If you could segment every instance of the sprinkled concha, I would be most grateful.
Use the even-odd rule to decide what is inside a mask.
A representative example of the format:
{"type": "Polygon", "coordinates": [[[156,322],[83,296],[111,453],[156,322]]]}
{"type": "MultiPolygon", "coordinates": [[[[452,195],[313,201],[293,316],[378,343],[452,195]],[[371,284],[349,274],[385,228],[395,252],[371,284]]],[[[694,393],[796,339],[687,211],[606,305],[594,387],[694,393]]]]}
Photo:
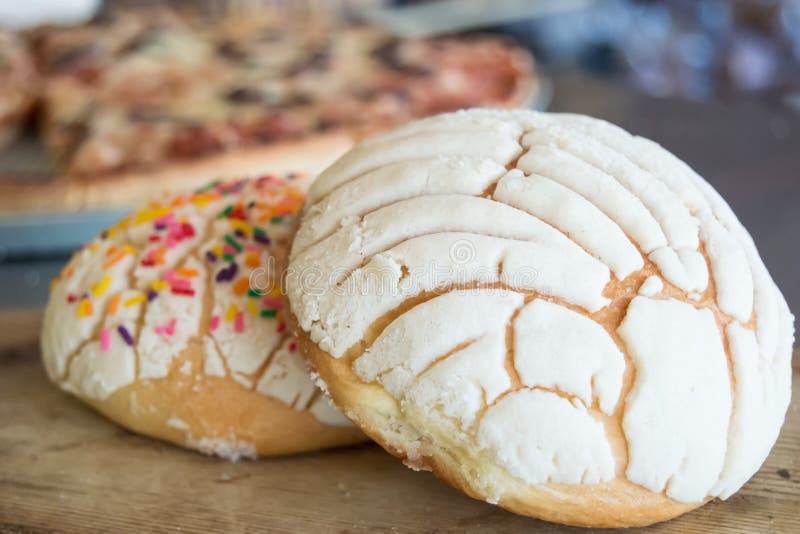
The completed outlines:
{"type": "Polygon", "coordinates": [[[193,194],[150,204],[106,231],[74,256],[53,284],[42,331],[42,354],[49,377],[57,384],[130,430],[231,459],[298,452],[363,441],[363,436],[337,411],[314,385],[285,322],[278,272],[286,252],[292,217],[303,201],[302,180],[267,177],[212,185],[193,194]]]}
{"type": "Polygon", "coordinates": [[[311,187],[302,220],[292,246],[287,289],[301,347],[340,408],[374,439],[415,469],[429,469],[464,492],[519,513],[568,524],[591,526],[643,525],[677,516],[713,498],[733,495],[760,467],[777,438],[790,397],[793,318],[745,229],[717,193],[684,163],[658,145],[602,121],[576,115],[471,110],[415,122],[360,144],[327,169],[311,187]]]}

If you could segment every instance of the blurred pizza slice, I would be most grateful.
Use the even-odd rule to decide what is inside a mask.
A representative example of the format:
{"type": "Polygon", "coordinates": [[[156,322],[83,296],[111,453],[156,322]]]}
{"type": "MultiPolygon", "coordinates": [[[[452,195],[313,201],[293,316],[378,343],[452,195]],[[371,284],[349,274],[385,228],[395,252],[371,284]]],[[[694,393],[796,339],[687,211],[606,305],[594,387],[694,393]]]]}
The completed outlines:
{"type": "Polygon", "coordinates": [[[257,173],[267,167],[279,173],[283,166],[313,173],[327,166],[356,139],[418,117],[473,106],[516,107],[529,103],[537,91],[533,63],[528,53],[512,43],[494,35],[398,40],[374,28],[353,24],[332,25],[262,12],[239,13],[212,20],[193,14],[138,9],[118,12],[90,24],[47,32],[38,45],[38,59],[44,78],[44,140],[70,188],[69,204],[126,204],[158,191],[225,176],[257,173]]]}

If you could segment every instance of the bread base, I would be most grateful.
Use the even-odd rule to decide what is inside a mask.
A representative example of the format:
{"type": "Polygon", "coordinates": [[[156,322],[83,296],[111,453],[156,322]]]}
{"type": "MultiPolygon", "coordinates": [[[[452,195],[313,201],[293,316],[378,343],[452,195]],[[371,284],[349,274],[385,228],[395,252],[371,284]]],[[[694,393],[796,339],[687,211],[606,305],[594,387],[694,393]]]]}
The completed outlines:
{"type": "Polygon", "coordinates": [[[447,428],[432,428],[431,423],[415,425],[423,416],[404,410],[401,415],[399,403],[378,385],[364,383],[352,371],[346,358],[336,359],[318,348],[300,328],[296,330],[299,346],[310,365],[327,385],[328,392],[337,406],[371,438],[411,468],[417,470],[430,470],[437,477],[474,498],[491,502],[511,512],[553,522],[575,526],[605,528],[643,526],[670,519],[701,506],[705,502],[683,503],[653,492],[619,477],[612,481],[595,485],[543,484],[532,486],[517,479],[479,450],[465,448],[447,428]]]}
{"type": "Polygon", "coordinates": [[[158,379],[139,380],[114,392],[103,401],[79,395],[82,400],[113,421],[132,431],[189,448],[235,460],[244,457],[285,455],[366,442],[365,436],[356,427],[326,425],[315,418],[311,412],[294,408],[278,400],[247,388],[229,376],[223,377],[207,375],[203,372],[203,352],[199,343],[194,342],[172,363],[168,376],[158,379]]]}

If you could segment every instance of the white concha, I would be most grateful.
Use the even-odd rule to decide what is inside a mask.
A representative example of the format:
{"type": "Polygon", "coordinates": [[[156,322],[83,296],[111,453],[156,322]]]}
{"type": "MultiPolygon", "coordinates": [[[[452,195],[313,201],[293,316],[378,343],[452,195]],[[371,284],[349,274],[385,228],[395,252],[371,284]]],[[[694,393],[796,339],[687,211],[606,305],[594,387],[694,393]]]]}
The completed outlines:
{"type": "Polygon", "coordinates": [[[468,110],[415,122],[362,143],[324,172],[312,186],[291,255],[287,289],[303,351],[327,385],[335,402],[371,436],[414,467],[428,468],[467,493],[521,513],[555,521],[588,526],[643,525],[677,516],[717,496],[727,499],[758,470],[778,436],[790,396],[793,318],[746,231],[716,192],[683,162],[656,144],[603,121],[581,116],[520,111],[468,110]]]}
{"type": "Polygon", "coordinates": [[[340,414],[330,407],[314,384],[284,319],[276,257],[285,257],[294,213],[302,204],[305,179],[285,180],[271,175],[257,179],[217,184],[196,193],[154,202],[120,222],[76,254],[53,285],[42,334],[43,359],[50,378],[62,388],[78,396],[114,420],[134,430],[233,459],[245,456],[291,453],[360,441],[364,437],[340,414]]]}

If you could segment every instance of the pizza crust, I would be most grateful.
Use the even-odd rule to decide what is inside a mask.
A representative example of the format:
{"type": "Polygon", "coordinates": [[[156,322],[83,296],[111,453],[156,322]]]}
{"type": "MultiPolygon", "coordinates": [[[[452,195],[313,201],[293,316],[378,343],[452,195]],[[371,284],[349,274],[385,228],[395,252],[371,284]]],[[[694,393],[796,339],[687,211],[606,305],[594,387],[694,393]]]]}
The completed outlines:
{"type": "Polygon", "coordinates": [[[117,206],[128,207],[162,195],[199,187],[213,180],[242,176],[255,176],[267,171],[276,173],[297,172],[315,174],[323,169],[349,148],[354,143],[352,137],[344,133],[329,133],[295,141],[291,141],[227,152],[193,161],[174,162],[152,170],[89,178],[63,176],[51,182],[42,184],[0,183],[0,211],[5,213],[50,212],[56,210],[66,212],[117,206]]]}

